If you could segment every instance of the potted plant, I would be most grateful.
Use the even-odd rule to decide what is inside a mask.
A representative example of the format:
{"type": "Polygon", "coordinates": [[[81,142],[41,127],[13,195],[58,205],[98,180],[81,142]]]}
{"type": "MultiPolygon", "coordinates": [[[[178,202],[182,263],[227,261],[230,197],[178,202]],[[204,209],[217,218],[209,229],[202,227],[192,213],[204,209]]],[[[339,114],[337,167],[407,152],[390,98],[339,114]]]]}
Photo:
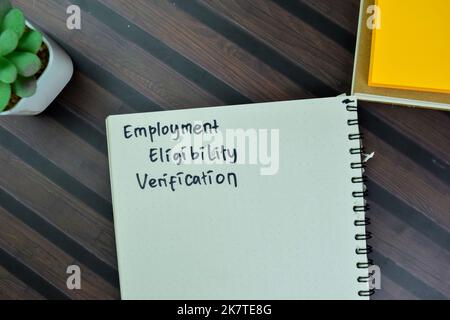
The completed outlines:
{"type": "Polygon", "coordinates": [[[13,8],[8,0],[0,0],[0,115],[37,115],[46,109],[66,85],[69,81],[73,73],[73,65],[69,56],[52,40],[41,33],[25,20],[23,13],[18,8],[13,8]]]}

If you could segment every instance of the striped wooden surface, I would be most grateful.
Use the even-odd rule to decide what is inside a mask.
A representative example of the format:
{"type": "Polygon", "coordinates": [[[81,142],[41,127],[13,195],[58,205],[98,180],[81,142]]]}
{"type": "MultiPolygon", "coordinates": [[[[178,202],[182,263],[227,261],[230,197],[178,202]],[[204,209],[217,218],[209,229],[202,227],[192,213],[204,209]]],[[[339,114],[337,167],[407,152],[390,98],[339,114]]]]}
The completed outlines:
{"type": "MultiPolygon", "coordinates": [[[[15,0],[14,4],[23,9],[32,22],[59,42],[73,58],[77,71],[71,83],[47,111],[37,118],[0,118],[0,298],[13,299],[118,299],[119,293],[107,160],[104,119],[110,114],[330,96],[350,91],[350,86],[359,0],[195,0],[71,0],[15,0]],[[82,291],[71,291],[66,288],[66,267],[71,264],[81,265],[83,274],[82,291]],[[69,31],[66,27],[66,9],[72,2],[82,8],[82,31],[69,31]]],[[[372,224],[369,229],[376,235],[371,243],[375,250],[372,257],[382,270],[382,288],[373,299],[393,299],[450,298],[450,169],[450,115],[442,112],[419,110],[361,102],[360,116],[367,150],[376,152],[375,158],[370,160],[368,171],[372,224]]]]}

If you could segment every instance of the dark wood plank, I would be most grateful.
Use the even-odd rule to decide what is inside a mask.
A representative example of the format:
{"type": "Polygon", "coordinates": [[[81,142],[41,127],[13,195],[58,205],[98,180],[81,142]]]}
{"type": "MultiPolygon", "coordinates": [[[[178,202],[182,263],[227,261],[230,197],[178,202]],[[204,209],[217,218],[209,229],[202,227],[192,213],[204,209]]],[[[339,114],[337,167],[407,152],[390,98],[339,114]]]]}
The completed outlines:
{"type": "Polygon", "coordinates": [[[99,258],[115,268],[116,262],[114,235],[112,222],[104,218],[78,200],[51,182],[44,176],[28,166],[19,159],[4,148],[0,147],[0,161],[3,165],[3,170],[0,171],[0,189],[14,197],[18,201],[35,212],[40,217],[47,221],[76,241],[93,253],[99,258]]]}
{"type": "Polygon", "coordinates": [[[26,226],[0,207],[0,245],[3,249],[8,251],[18,259],[40,274],[54,286],[71,298],[76,299],[110,299],[118,297],[118,289],[113,287],[78,261],[71,257],[61,250],[50,243],[39,235],[33,230],[26,226]],[[83,290],[69,290],[66,285],[67,277],[66,270],[69,265],[78,265],[81,270],[81,283],[83,290]]]}
{"type": "MultiPolygon", "coordinates": [[[[75,72],[74,76],[69,87],[68,86],[58,98],[58,101],[69,108],[89,124],[104,134],[106,134],[105,119],[110,115],[128,113],[135,113],[136,110],[100,86],[92,80],[79,72],[75,72]]],[[[103,158],[100,163],[102,163],[101,170],[105,168],[105,161],[103,158]]],[[[107,193],[103,193],[109,200],[109,188],[107,193]]],[[[102,180],[104,184],[106,180],[102,180]]]]}
{"type": "Polygon", "coordinates": [[[395,106],[388,106],[380,107],[380,105],[372,103],[365,103],[364,107],[403,134],[413,140],[423,148],[429,151],[440,159],[447,160],[447,165],[450,165],[448,161],[450,158],[450,117],[446,116],[443,112],[438,112],[434,110],[417,109],[411,108],[405,109],[405,107],[395,106]]]}
{"type": "Polygon", "coordinates": [[[351,80],[351,71],[353,60],[352,55],[316,30],[290,14],[270,1],[241,1],[233,0],[224,2],[217,0],[203,0],[209,7],[226,16],[233,21],[290,59],[294,64],[298,64],[337,91],[342,93],[347,91],[348,84],[351,80]]]}
{"type": "MultiPolygon", "coordinates": [[[[373,204],[370,212],[372,219],[371,229],[374,235],[371,245],[398,264],[413,275],[441,293],[450,299],[450,270],[448,267],[450,264],[450,253],[446,249],[439,246],[410,226],[384,210],[376,204],[373,204]]],[[[383,270],[381,272],[383,276],[383,270]]]]}
{"type": "MultiPolygon", "coordinates": [[[[106,156],[66,129],[60,124],[46,114],[38,117],[11,117],[0,119],[0,127],[7,130],[47,159],[65,171],[91,190],[106,200],[110,202],[109,174],[107,168],[107,160],[106,156]]],[[[58,108],[61,106],[55,105],[50,108],[58,108]]]]}
{"type": "Polygon", "coordinates": [[[25,0],[16,0],[16,5],[22,9],[28,17],[37,17],[45,15],[46,19],[39,19],[38,26],[50,35],[54,36],[60,41],[81,52],[87,57],[133,87],[147,97],[168,108],[177,108],[210,105],[221,105],[221,101],[198,87],[163,64],[137,45],[123,38],[102,23],[88,14],[83,15],[83,29],[75,33],[65,27],[66,17],[63,13],[70,4],[70,1],[46,1],[32,2],[25,0]]]}
{"type": "Polygon", "coordinates": [[[100,1],[128,19],[150,34],[163,41],[168,45],[230,85],[255,102],[274,100],[285,100],[290,98],[294,92],[305,97],[312,95],[275,70],[266,65],[236,45],[168,2],[164,1],[148,1],[138,0],[133,2],[125,1],[100,1]]]}
{"type": "Polygon", "coordinates": [[[368,153],[375,152],[374,158],[369,161],[366,173],[371,179],[393,194],[443,227],[448,231],[450,228],[450,216],[447,211],[450,207],[450,186],[446,184],[410,159],[406,157],[368,131],[364,130],[365,139],[364,141],[366,149],[368,153]]]}
{"type": "Polygon", "coordinates": [[[419,298],[399,285],[389,278],[385,276],[382,276],[381,285],[381,289],[376,291],[376,293],[370,298],[373,300],[419,300],[419,298]]]}
{"type": "Polygon", "coordinates": [[[0,265],[0,300],[41,300],[45,299],[45,298],[27,285],[15,277],[0,265]]]}
{"type": "Polygon", "coordinates": [[[332,0],[293,0],[306,4],[346,30],[351,33],[355,33],[357,29],[359,16],[354,13],[358,12],[360,4],[360,0],[346,0],[337,2],[332,0]]]}

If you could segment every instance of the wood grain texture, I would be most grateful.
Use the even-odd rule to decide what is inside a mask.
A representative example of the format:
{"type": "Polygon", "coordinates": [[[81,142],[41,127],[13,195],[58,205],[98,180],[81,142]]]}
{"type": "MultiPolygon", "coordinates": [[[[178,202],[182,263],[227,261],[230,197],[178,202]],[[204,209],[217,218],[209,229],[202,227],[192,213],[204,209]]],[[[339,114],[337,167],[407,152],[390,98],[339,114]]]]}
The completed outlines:
{"type": "MultiPolygon", "coordinates": [[[[67,106],[80,117],[103,134],[106,134],[106,126],[105,119],[110,115],[137,112],[132,107],[100,86],[95,82],[78,71],[76,71],[70,85],[62,93],[57,100],[59,102],[63,105],[67,106]],[[81,91],[83,94],[79,95],[81,91]]],[[[109,191],[108,193],[107,198],[109,198],[109,191]]]]}
{"type": "Polygon", "coordinates": [[[5,300],[44,300],[44,297],[35,291],[27,285],[15,277],[9,272],[0,265],[0,297],[5,300]]]}
{"type": "Polygon", "coordinates": [[[388,106],[385,108],[380,108],[375,104],[371,104],[366,106],[376,115],[392,126],[398,131],[414,140],[418,145],[427,150],[448,165],[448,159],[450,159],[450,145],[442,142],[450,141],[450,130],[448,118],[443,112],[436,112],[432,110],[416,109],[411,108],[409,112],[405,112],[404,108],[396,106],[388,106]]]}
{"type": "MultiPolygon", "coordinates": [[[[350,92],[359,5],[358,0],[192,0],[127,1],[123,0],[13,0],[37,26],[62,45],[73,58],[76,70],[72,81],[43,115],[31,118],[0,118],[0,299],[115,299],[119,297],[119,288],[106,148],[105,118],[113,114],[320,97],[350,92]],[[67,290],[65,269],[71,264],[81,265],[83,273],[83,291],[67,290]],[[82,9],[82,29],[71,31],[66,28],[66,7],[73,2],[82,9]]],[[[366,152],[375,152],[375,157],[369,161],[367,171],[372,224],[369,229],[375,236],[369,242],[375,249],[371,257],[382,271],[382,287],[372,299],[450,299],[450,117],[442,112],[361,102],[359,114],[366,152]]]]}
{"type": "Polygon", "coordinates": [[[389,278],[383,275],[382,282],[382,289],[377,291],[376,292],[372,299],[379,300],[419,300],[419,298],[413,294],[406,290],[401,286],[396,283],[389,278]]]}
{"type": "Polygon", "coordinates": [[[305,97],[312,96],[301,87],[274,70],[206,26],[168,2],[164,1],[148,1],[140,0],[131,2],[127,1],[111,1],[106,0],[100,1],[119,14],[124,16],[128,19],[132,19],[134,23],[145,31],[164,42],[172,48],[224,81],[253,101],[281,100],[289,98],[293,92],[304,94],[305,97]]]}
{"type": "Polygon", "coordinates": [[[375,156],[371,161],[366,172],[369,177],[388,191],[394,194],[400,199],[446,229],[446,231],[450,231],[450,218],[448,212],[448,208],[450,208],[450,186],[444,183],[421,167],[413,161],[400,153],[367,130],[364,130],[366,148],[368,152],[375,152],[375,156]]]}
{"type": "Polygon", "coordinates": [[[131,85],[144,95],[168,108],[184,107],[197,105],[199,101],[203,101],[203,106],[210,105],[220,105],[220,100],[205,92],[160,62],[141,48],[123,38],[113,31],[103,23],[95,19],[89,14],[84,15],[82,30],[76,33],[72,32],[65,27],[66,16],[62,14],[71,3],[67,1],[40,1],[32,2],[26,1],[15,1],[29,17],[38,17],[42,12],[46,12],[46,19],[39,20],[39,25],[44,31],[48,31],[58,39],[81,52],[94,62],[119,77],[123,81],[131,85]]]}
{"type": "MultiPolygon", "coordinates": [[[[113,228],[112,222],[103,218],[93,210],[53,183],[40,173],[34,170],[4,148],[0,147],[0,159],[4,169],[0,171],[1,190],[14,197],[14,199],[33,211],[34,214],[61,231],[79,243],[89,251],[94,253],[101,259],[113,266],[116,265],[113,228]]],[[[3,202],[1,206],[6,206],[3,202]]]]}
{"type": "Polygon", "coordinates": [[[57,287],[70,298],[75,299],[92,299],[96,298],[107,299],[117,298],[117,290],[106,282],[99,279],[96,275],[80,262],[74,259],[58,248],[47,241],[30,228],[26,226],[5,211],[0,208],[0,231],[2,234],[0,241],[0,246],[9,252],[26,265],[35,270],[40,270],[42,275],[48,282],[57,287]],[[81,267],[84,290],[69,290],[66,285],[67,276],[66,270],[69,265],[77,265],[81,267]]]}
{"type": "Polygon", "coordinates": [[[332,41],[321,34],[317,30],[288,13],[271,1],[243,1],[233,0],[229,1],[211,0],[204,0],[207,5],[240,25],[256,37],[262,40],[290,59],[295,64],[299,64],[305,69],[326,83],[338,92],[345,92],[347,84],[350,79],[348,71],[353,63],[352,55],[332,41]]]}
{"type": "Polygon", "coordinates": [[[320,1],[312,0],[293,0],[305,4],[309,6],[329,19],[349,32],[352,33],[357,29],[358,21],[358,15],[353,13],[358,12],[359,8],[360,0],[351,0],[341,1],[337,4],[331,0],[324,0],[320,1]]]}
{"type": "Polygon", "coordinates": [[[37,118],[19,117],[4,119],[0,119],[0,126],[6,130],[13,134],[27,145],[36,150],[47,159],[75,178],[90,189],[106,200],[110,201],[110,194],[108,181],[107,160],[106,155],[101,153],[79,138],[47,115],[56,107],[61,109],[61,105],[49,107],[48,113],[37,118]],[[36,132],[41,132],[37,136],[36,132]]]}
{"type": "Polygon", "coordinates": [[[387,257],[393,260],[403,268],[413,274],[416,274],[418,279],[439,291],[442,295],[447,296],[450,294],[450,275],[446,269],[450,262],[450,253],[416,230],[410,227],[407,222],[402,221],[377,205],[373,204],[371,210],[372,223],[371,228],[375,238],[370,243],[387,257]]]}

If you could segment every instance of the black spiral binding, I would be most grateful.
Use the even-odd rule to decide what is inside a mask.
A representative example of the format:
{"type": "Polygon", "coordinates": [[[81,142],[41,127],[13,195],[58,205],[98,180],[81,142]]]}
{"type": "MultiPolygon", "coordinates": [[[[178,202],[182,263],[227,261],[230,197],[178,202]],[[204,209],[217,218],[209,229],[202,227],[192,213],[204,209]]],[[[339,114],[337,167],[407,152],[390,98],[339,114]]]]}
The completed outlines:
{"type": "MultiPolygon", "coordinates": [[[[347,138],[351,141],[360,141],[360,147],[356,148],[352,148],[348,151],[353,155],[364,155],[364,150],[361,142],[364,136],[360,133],[349,134],[347,138]]],[[[357,106],[355,105],[356,101],[348,98],[341,102],[345,105],[348,112],[357,112],[357,106]]],[[[364,255],[366,256],[372,252],[372,246],[366,245],[365,247],[356,249],[355,253],[358,255],[364,255]]],[[[363,234],[355,234],[355,240],[360,241],[366,241],[372,238],[372,234],[368,231],[363,234]]],[[[374,264],[370,258],[365,262],[358,262],[355,266],[359,269],[367,269],[374,264]]],[[[355,213],[366,212],[370,210],[368,203],[361,206],[353,206],[353,212],[355,213]]],[[[368,181],[365,175],[351,178],[352,183],[357,184],[364,184],[368,181]]],[[[353,162],[350,164],[351,168],[360,170],[366,168],[366,163],[361,160],[360,162],[353,162]]],[[[371,223],[370,218],[365,218],[362,220],[354,220],[354,226],[367,226],[371,223]]],[[[364,191],[353,191],[352,196],[356,198],[362,198],[367,197],[368,193],[364,186],[364,191]]],[[[375,291],[373,288],[368,290],[360,290],[358,293],[359,296],[365,297],[373,295],[375,291]]],[[[361,283],[366,283],[370,281],[372,274],[368,274],[367,276],[361,276],[357,278],[357,281],[361,283]]],[[[346,123],[350,126],[358,126],[359,123],[358,119],[349,119],[346,123]]]]}

